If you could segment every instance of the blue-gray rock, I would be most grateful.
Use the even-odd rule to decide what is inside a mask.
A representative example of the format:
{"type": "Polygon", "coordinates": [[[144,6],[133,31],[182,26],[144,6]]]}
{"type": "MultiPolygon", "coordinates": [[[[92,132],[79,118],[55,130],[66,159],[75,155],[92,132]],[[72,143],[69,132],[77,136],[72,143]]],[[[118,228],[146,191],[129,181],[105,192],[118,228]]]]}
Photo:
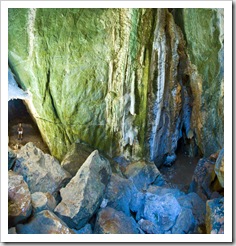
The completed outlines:
{"type": "Polygon", "coordinates": [[[142,218],[143,218],[144,207],[146,196],[146,194],[142,192],[138,192],[138,193],[133,194],[130,205],[130,208],[132,212],[136,213],[136,221],[138,221],[142,218]]]}
{"type": "Polygon", "coordinates": [[[110,180],[111,174],[111,169],[109,161],[98,153],[97,149],[90,154],[90,155],[74,177],[71,180],[66,187],[61,189],[60,192],[62,200],[57,206],[54,211],[61,218],[72,228],[74,228],[78,230],[82,228],[89,220],[100,206],[104,197],[106,188],[110,180]]]}
{"type": "Polygon", "coordinates": [[[32,209],[31,200],[31,196],[27,183],[23,180],[23,176],[20,175],[12,171],[8,171],[8,224],[9,228],[14,226],[18,223],[24,221],[31,215],[32,209]]]}
{"type": "Polygon", "coordinates": [[[139,161],[131,163],[125,167],[124,176],[133,181],[134,184],[138,190],[146,190],[150,184],[152,184],[160,174],[159,170],[157,168],[154,163],[151,163],[143,161],[139,161]]]}
{"type": "Polygon", "coordinates": [[[176,198],[177,198],[184,195],[185,193],[176,188],[171,188],[163,187],[163,186],[161,187],[153,185],[150,185],[147,191],[147,192],[160,196],[162,196],[166,194],[171,194],[176,198]]]}
{"type": "Polygon", "coordinates": [[[176,220],[182,209],[181,208],[178,202],[175,197],[171,194],[165,194],[164,196],[160,196],[149,193],[147,193],[146,196],[145,204],[144,209],[144,219],[149,220],[155,224],[158,225],[163,228],[164,231],[167,231],[171,229],[175,223],[176,220]]]}
{"type": "Polygon", "coordinates": [[[215,172],[217,176],[221,186],[224,188],[224,147],[220,152],[215,164],[215,172]]]}
{"type": "Polygon", "coordinates": [[[71,175],[61,167],[58,161],[53,157],[48,154],[45,154],[32,143],[30,142],[21,148],[18,154],[18,157],[14,166],[13,170],[17,173],[21,174],[23,176],[29,187],[30,192],[32,193],[40,191],[41,192],[48,192],[53,195],[57,193],[61,187],[65,186],[69,182],[71,175]]]}
{"type": "Polygon", "coordinates": [[[16,155],[13,150],[9,147],[8,148],[8,170],[10,170],[14,164],[16,159],[16,155]]]}
{"type": "Polygon", "coordinates": [[[208,234],[224,234],[224,198],[215,198],[217,199],[209,200],[207,201],[206,206],[206,229],[208,234]]]}
{"type": "Polygon", "coordinates": [[[32,199],[32,205],[34,213],[37,213],[43,210],[48,210],[53,211],[57,205],[56,202],[55,198],[49,193],[36,192],[31,195],[32,199]]]}
{"type": "Polygon", "coordinates": [[[191,193],[189,193],[186,195],[181,196],[177,198],[178,201],[181,206],[181,207],[191,209],[197,225],[201,225],[205,224],[206,207],[206,203],[199,197],[199,195],[193,192],[191,193]]]}
{"type": "Polygon", "coordinates": [[[132,217],[127,216],[122,212],[109,207],[107,207],[103,209],[98,212],[94,230],[95,235],[96,234],[139,234],[140,230],[138,225],[132,217]]]}
{"type": "Polygon", "coordinates": [[[128,216],[130,216],[130,206],[131,200],[134,195],[134,194],[138,192],[132,181],[123,178],[117,175],[112,174],[110,181],[107,187],[105,197],[108,201],[107,205],[119,211],[125,212],[124,213],[128,216]]]}
{"type": "Polygon", "coordinates": [[[93,234],[93,232],[91,224],[86,224],[84,227],[79,230],[74,230],[76,229],[72,230],[77,234],[93,234]]]}
{"type": "Polygon", "coordinates": [[[160,226],[155,224],[152,222],[148,220],[140,219],[138,222],[139,225],[142,230],[143,231],[147,234],[163,234],[164,231],[163,230],[160,226]]]}
{"type": "Polygon", "coordinates": [[[48,210],[44,210],[34,215],[31,219],[27,224],[19,224],[16,226],[16,230],[18,234],[75,234],[74,231],[67,227],[67,225],[59,218],[52,212],[48,210]]]}
{"type": "Polygon", "coordinates": [[[166,166],[172,166],[172,165],[176,159],[177,158],[175,154],[170,154],[172,155],[167,155],[164,160],[163,165],[166,166]]]}
{"type": "Polygon", "coordinates": [[[187,234],[192,233],[194,232],[195,224],[195,220],[191,209],[185,208],[184,210],[183,208],[179,215],[177,219],[175,224],[172,229],[172,234],[187,234]]]}

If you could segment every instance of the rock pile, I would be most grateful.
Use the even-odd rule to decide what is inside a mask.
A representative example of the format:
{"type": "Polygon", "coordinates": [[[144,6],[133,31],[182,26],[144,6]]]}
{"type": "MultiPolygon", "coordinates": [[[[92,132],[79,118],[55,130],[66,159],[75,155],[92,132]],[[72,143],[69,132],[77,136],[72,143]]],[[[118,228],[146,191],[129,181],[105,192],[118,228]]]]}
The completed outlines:
{"type": "MultiPolygon", "coordinates": [[[[15,163],[9,171],[9,209],[9,233],[28,234],[56,233],[61,234],[89,234],[96,233],[113,234],[117,233],[122,234],[177,234],[197,233],[199,227],[205,224],[206,207],[204,202],[197,193],[191,192],[187,194],[176,188],[171,188],[163,179],[162,175],[153,163],[142,161],[127,163],[121,167],[119,172],[113,172],[109,160],[95,150],[89,155],[73,177],[61,167],[56,159],[42,152],[30,142],[19,151],[15,163]]],[[[74,164],[79,156],[77,152],[74,160],[74,164]]]]}

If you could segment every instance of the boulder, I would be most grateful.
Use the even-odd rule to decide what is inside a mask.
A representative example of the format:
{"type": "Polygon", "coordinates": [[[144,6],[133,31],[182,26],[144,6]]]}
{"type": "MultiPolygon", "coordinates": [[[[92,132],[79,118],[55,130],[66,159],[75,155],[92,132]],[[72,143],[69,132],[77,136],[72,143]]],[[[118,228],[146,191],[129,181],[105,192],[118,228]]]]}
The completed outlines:
{"type": "Polygon", "coordinates": [[[187,234],[192,233],[194,232],[195,224],[195,220],[191,209],[185,208],[184,210],[183,208],[179,215],[177,219],[175,224],[172,229],[172,234],[187,234]]]}
{"type": "Polygon", "coordinates": [[[57,206],[54,211],[72,228],[79,229],[83,227],[93,215],[99,207],[103,199],[105,192],[105,190],[110,180],[111,173],[111,169],[110,164],[108,160],[101,156],[97,150],[94,150],[90,155],[74,177],[71,180],[66,187],[61,189],[60,192],[62,200],[57,206]]]}
{"type": "Polygon", "coordinates": [[[147,220],[142,219],[138,221],[138,224],[142,230],[143,231],[147,234],[162,234],[163,232],[162,228],[158,225],[157,225],[152,222],[148,220],[147,220]]]}
{"type": "Polygon", "coordinates": [[[185,195],[178,197],[177,199],[181,207],[185,208],[186,209],[191,209],[192,211],[192,213],[196,221],[196,225],[200,226],[201,225],[205,224],[206,207],[206,203],[199,197],[199,195],[193,192],[192,192],[185,195]]]}
{"type": "Polygon", "coordinates": [[[32,208],[31,201],[31,197],[29,189],[27,183],[23,180],[23,176],[20,175],[12,171],[8,171],[8,224],[9,228],[14,226],[18,223],[26,220],[31,214],[32,208]]]}
{"type": "Polygon", "coordinates": [[[185,193],[176,188],[170,188],[162,186],[161,187],[153,185],[150,185],[147,191],[147,192],[160,196],[162,196],[166,194],[171,194],[176,198],[177,198],[185,194],[185,193]]]}
{"type": "Polygon", "coordinates": [[[55,198],[49,193],[36,192],[31,195],[32,199],[32,205],[34,213],[37,213],[43,210],[48,210],[53,211],[57,205],[56,202],[55,198]]]}
{"type": "Polygon", "coordinates": [[[8,148],[8,170],[10,170],[14,164],[16,159],[16,155],[14,151],[9,147],[8,148]]]}
{"type": "Polygon", "coordinates": [[[136,188],[130,180],[126,179],[123,178],[117,175],[112,174],[109,184],[108,184],[105,196],[108,202],[107,205],[110,207],[123,212],[128,216],[130,216],[130,206],[131,200],[134,194],[134,193],[138,192],[136,188]]]}
{"type": "Polygon", "coordinates": [[[73,143],[69,148],[69,150],[65,156],[61,163],[61,166],[73,176],[75,176],[80,167],[81,167],[88,157],[93,151],[95,149],[93,149],[87,145],[80,143],[73,143]]]}
{"type": "Polygon", "coordinates": [[[38,192],[38,191],[43,192],[48,192],[54,195],[60,188],[64,186],[70,181],[71,175],[61,167],[58,161],[53,157],[48,154],[45,154],[32,143],[31,142],[22,147],[18,154],[15,166],[14,166],[13,170],[23,176],[29,187],[31,193],[38,192]]]}
{"type": "Polygon", "coordinates": [[[93,234],[93,232],[91,224],[86,224],[84,227],[79,230],[75,230],[73,231],[77,234],[93,234]]]}
{"type": "Polygon", "coordinates": [[[217,176],[221,186],[224,188],[224,150],[223,148],[220,152],[215,164],[215,172],[217,176]]]}
{"type": "Polygon", "coordinates": [[[138,225],[132,217],[127,216],[122,212],[109,207],[103,208],[105,209],[100,210],[97,216],[96,222],[95,224],[94,233],[99,234],[139,234],[139,227],[138,225]]]}
{"type": "Polygon", "coordinates": [[[157,168],[154,163],[151,163],[143,161],[139,161],[131,163],[125,167],[125,171],[123,172],[124,176],[131,180],[134,184],[138,190],[146,190],[150,184],[152,184],[160,174],[159,170],[157,168]]]}
{"type": "Polygon", "coordinates": [[[44,210],[34,215],[28,223],[23,225],[24,224],[19,224],[16,226],[16,230],[18,234],[75,234],[74,231],[67,227],[67,225],[59,218],[52,212],[48,210],[44,210]]]}
{"type": "Polygon", "coordinates": [[[142,192],[138,192],[138,193],[133,194],[130,205],[130,208],[132,212],[136,213],[136,221],[139,221],[142,217],[143,219],[144,206],[145,204],[146,194],[142,192]]]}
{"type": "Polygon", "coordinates": [[[206,206],[206,230],[208,234],[224,234],[224,198],[215,198],[217,199],[209,200],[207,201],[206,206]]]}
{"type": "Polygon", "coordinates": [[[143,215],[144,215],[144,219],[148,220],[159,226],[165,231],[167,231],[171,229],[175,223],[176,220],[182,209],[181,208],[178,202],[175,197],[171,194],[166,194],[163,196],[154,195],[150,193],[147,193],[146,196],[143,215]]]}

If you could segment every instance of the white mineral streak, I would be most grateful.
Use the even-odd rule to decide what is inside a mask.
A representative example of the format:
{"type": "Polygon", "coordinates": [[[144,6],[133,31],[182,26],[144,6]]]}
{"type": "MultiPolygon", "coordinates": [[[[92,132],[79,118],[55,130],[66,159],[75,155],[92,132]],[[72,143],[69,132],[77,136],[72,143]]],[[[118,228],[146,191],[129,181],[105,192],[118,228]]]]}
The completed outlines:
{"type": "Polygon", "coordinates": [[[29,57],[31,58],[33,53],[34,43],[34,37],[35,39],[34,32],[34,26],[36,14],[36,10],[35,8],[31,8],[29,9],[28,20],[28,26],[29,42],[29,57]]]}
{"type": "MultiPolygon", "coordinates": [[[[166,53],[166,40],[165,31],[163,25],[163,21],[161,17],[159,17],[157,21],[157,22],[154,34],[153,49],[153,57],[157,51],[158,56],[157,65],[158,74],[156,82],[157,84],[157,88],[156,97],[154,105],[154,109],[153,113],[155,118],[154,117],[154,122],[152,128],[152,135],[150,139],[150,156],[151,160],[153,160],[156,152],[156,147],[155,147],[157,132],[157,128],[159,124],[162,109],[165,81],[165,75],[166,53]]],[[[162,16],[161,13],[158,13],[158,16],[162,16]]],[[[159,12],[163,10],[158,10],[158,12],[159,12]]]]}
{"type": "Polygon", "coordinates": [[[8,101],[14,99],[20,99],[24,100],[28,98],[29,98],[29,94],[21,89],[22,88],[19,88],[10,69],[8,69],[8,101]]]}

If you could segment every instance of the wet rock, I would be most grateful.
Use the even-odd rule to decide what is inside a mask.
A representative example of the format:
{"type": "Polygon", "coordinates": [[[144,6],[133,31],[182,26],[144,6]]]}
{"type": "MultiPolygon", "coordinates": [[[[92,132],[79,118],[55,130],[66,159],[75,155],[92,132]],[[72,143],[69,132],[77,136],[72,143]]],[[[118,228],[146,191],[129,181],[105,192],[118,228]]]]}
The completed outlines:
{"type": "Polygon", "coordinates": [[[55,209],[56,205],[56,201],[54,197],[49,193],[36,192],[31,195],[32,199],[32,204],[34,212],[35,213],[39,212],[43,210],[48,210],[53,211],[55,209]]]}
{"type": "Polygon", "coordinates": [[[182,209],[182,210],[179,215],[177,219],[175,224],[172,229],[172,234],[184,234],[193,233],[195,225],[195,220],[191,209],[189,209],[185,208],[187,209],[182,209]]]}
{"type": "Polygon", "coordinates": [[[153,185],[150,185],[147,191],[147,192],[160,196],[162,196],[166,194],[171,194],[176,198],[177,198],[185,194],[185,193],[176,188],[170,188],[161,186],[161,187],[153,185]]]}
{"type": "Polygon", "coordinates": [[[109,184],[108,184],[105,196],[108,202],[107,205],[110,207],[123,212],[128,216],[130,216],[130,206],[131,200],[134,194],[134,193],[138,192],[136,188],[130,180],[126,179],[123,178],[117,175],[112,174],[109,184]]]}
{"type": "Polygon", "coordinates": [[[110,180],[111,173],[111,169],[110,164],[108,160],[101,156],[97,150],[94,150],[90,155],[74,177],[71,180],[66,187],[61,189],[60,192],[62,200],[57,206],[54,211],[72,228],[79,229],[83,227],[93,215],[99,207],[104,197],[106,187],[110,180]]]}
{"type": "Polygon", "coordinates": [[[16,155],[13,150],[9,147],[8,148],[8,170],[10,170],[14,164],[16,159],[16,155]]]}
{"type": "Polygon", "coordinates": [[[200,198],[198,194],[192,192],[192,193],[187,194],[179,197],[177,199],[181,207],[192,210],[192,213],[196,221],[196,225],[200,226],[201,225],[205,224],[206,207],[206,203],[200,198]]]}
{"type": "Polygon", "coordinates": [[[215,164],[215,172],[222,187],[224,187],[224,150],[223,148],[220,152],[215,164]]]}
{"type": "Polygon", "coordinates": [[[71,175],[61,167],[58,161],[53,157],[48,154],[45,154],[32,143],[28,143],[23,147],[22,147],[17,156],[16,163],[13,170],[23,176],[29,187],[30,192],[32,193],[40,191],[41,192],[48,192],[54,195],[60,188],[64,186],[70,181],[71,175]]]}
{"type": "Polygon", "coordinates": [[[206,229],[208,234],[224,234],[224,198],[216,198],[218,199],[209,200],[207,201],[206,206],[206,229]]]}
{"type": "Polygon", "coordinates": [[[17,234],[16,229],[15,227],[10,227],[12,228],[8,229],[8,234],[17,234]]]}
{"type": "Polygon", "coordinates": [[[131,217],[126,216],[123,212],[119,211],[116,211],[115,209],[108,207],[105,208],[99,211],[96,221],[95,226],[94,233],[99,234],[139,234],[139,227],[133,218],[131,217]]]}
{"type": "Polygon", "coordinates": [[[162,234],[164,232],[162,228],[158,225],[157,225],[152,222],[148,220],[146,220],[142,219],[138,221],[138,223],[140,227],[142,230],[143,231],[147,234],[162,234]]]}
{"type": "Polygon", "coordinates": [[[138,190],[146,190],[150,184],[152,184],[160,174],[159,170],[157,168],[154,163],[150,163],[143,161],[140,161],[131,163],[127,166],[126,167],[124,173],[125,176],[132,181],[138,190]]]}
{"type": "Polygon", "coordinates": [[[61,163],[61,166],[73,176],[75,176],[77,172],[82,165],[93,151],[93,149],[87,145],[80,143],[73,143],[69,148],[69,150],[65,156],[61,163]]]}
{"type": "Polygon", "coordinates": [[[74,231],[67,227],[67,225],[59,218],[52,212],[48,210],[44,210],[34,215],[28,223],[23,225],[24,224],[19,224],[16,226],[16,230],[18,234],[75,234],[74,231]]]}
{"type": "Polygon", "coordinates": [[[73,231],[77,234],[93,234],[93,232],[91,224],[86,224],[84,227],[79,230],[75,230],[73,231]]]}
{"type": "Polygon", "coordinates": [[[143,218],[144,214],[143,216],[144,207],[146,196],[146,194],[142,192],[138,192],[138,193],[133,194],[130,205],[130,208],[132,212],[136,213],[136,221],[138,221],[142,218],[143,218]]]}
{"type": "Polygon", "coordinates": [[[9,227],[15,226],[18,223],[26,220],[31,214],[32,208],[31,201],[31,197],[29,189],[27,183],[23,180],[23,176],[20,175],[12,171],[8,171],[8,221],[9,227]]]}
{"type": "Polygon", "coordinates": [[[176,220],[182,209],[181,208],[178,202],[175,197],[171,194],[166,194],[163,196],[154,195],[150,193],[147,193],[144,208],[144,219],[149,220],[155,224],[160,226],[164,231],[167,231],[171,229],[175,223],[176,220]]]}

